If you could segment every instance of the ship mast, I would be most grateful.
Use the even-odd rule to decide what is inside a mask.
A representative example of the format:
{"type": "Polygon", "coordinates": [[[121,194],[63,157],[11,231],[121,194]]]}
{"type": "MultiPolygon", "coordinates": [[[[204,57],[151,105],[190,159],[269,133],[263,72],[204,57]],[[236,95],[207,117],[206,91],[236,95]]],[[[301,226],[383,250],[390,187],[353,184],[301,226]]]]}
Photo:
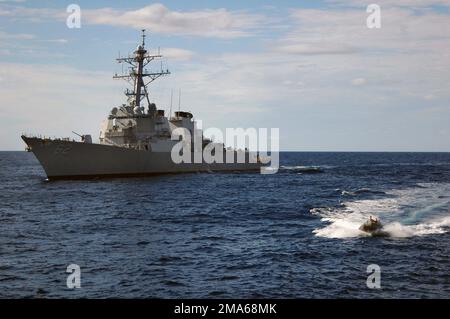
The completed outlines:
{"type": "Polygon", "coordinates": [[[169,70],[161,70],[158,72],[150,72],[144,68],[152,61],[157,58],[162,58],[161,54],[153,55],[149,54],[145,48],[145,28],[142,31],[142,42],[134,52],[134,56],[130,56],[125,58],[120,58],[116,59],[118,63],[124,63],[130,64],[129,73],[120,75],[114,74],[113,79],[124,79],[134,86],[132,91],[128,89],[125,91],[125,95],[130,99],[131,98],[137,108],[140,108],[141,102],[145,96],[150,105],[148,94],[147,86],[152,82],[161,76],[170,74],[169,70]]]}

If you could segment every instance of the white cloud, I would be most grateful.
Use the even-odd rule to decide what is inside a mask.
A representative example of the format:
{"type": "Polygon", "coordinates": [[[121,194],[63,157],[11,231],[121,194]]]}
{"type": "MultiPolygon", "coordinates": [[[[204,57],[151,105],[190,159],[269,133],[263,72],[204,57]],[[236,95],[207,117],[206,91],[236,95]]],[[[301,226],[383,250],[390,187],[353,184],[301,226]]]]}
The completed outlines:
{"type": "Polygon", "coordinates": [[[14,21],[40,22],[44,22],[50,19],[66,20],[67,16],[65,9],[37,8],[25,7],[8,4],[0,5],[0,16],[6,17],[14,21]]]}
{"type": "Polygon", "coordinates": [[[69,41],[67,39],[59,38],[61,39],[56,39],[40,40],[43,42],[54,43],[63,44],[67,44],[69,41]]]}
{"type": "Polygon", "coordinates": [[[185,61],[191,60],[194,55],[194,52],[187,50],[179,48],[162,48],[161,50],[161,54],[166,58],[170,60],[185,61]]]}
{"type": "Polygon", "coordinates": [[[205,10],[183,12],[179,11],[172,11],[162,4],[156,3],[137,10],[121,11],[109,8],[90,10],[84,10],[83,14],[88,23],[139,28],[137,29],[146,28],[158,33],[181,35],[190,35],[210,37],[231,38],[247,36],[263,21],[263,17],[259,15],[236,11],[232,12],[225,9],[205,10]]]}
{"type": "Polygon", "coordinates": [[[7,33],[3,31],[0,31],[0,41],[11,40],[30,40],[35,38],[35,36],[31,34],[21,33],[13,34],[7,33]]]}
{"type": "Polygon", "coordinates": [[[14,53],[17,54],[17,48],[22,46],[17,44],[23,42],[28,42],[31,40],[35,39],[35,36],[31,34],[21,33],[11,34],[0,30],[0,56],[10,56],[14,53]]]}
{"type": "Polygon", "coordinates": [[[366,84],[366,79],[362,78],[356,78],[352,80],[351,83],[355,86],[360,86],[366,84]]]}
{"type": "Polygon", "coordinates": [[[41,39],[32,34],[24,33],[8,33],[0,30],[0,56],[6,56],[18,58],[33,56],[33,59],[44,57],[60,58],[66,56],[59,51],[53,49],[47,44],[64,44],[68,43],[68,40],[63,38],[57,39],[41,39]]]}
{"type": "Polygon", "coordinates": [[[0,49],[0,56],[9,56],[13,53],[9,50],[7,49],[0,49]]]}
{"type": "Polygon", "coordinates": [[[112,107],[120,104],[123,100],[121,92],[123,84],[112,80],[110,73],[83,71],[66,66],[44,65],[29,65],[14,63],[0,63],[0,76],[3,80],[0,89],[2,100],[0,104],[0,111],[3,119],[7,119],[0,128],[0,136],[9,136],[0,140],[0,149],[20,149],[22,144],[19,136],[24,132],[54,136],[69,136],[72,130],[92,133],[94,137],[98,137],[98,133],[100,123],[112,107]]]}
{"type": "Polygon", "coordinates": [[[291,54],[310,55],[315,55],[338,54],[347,54],[356,53],[357,49],[353,47],[344,44],[332,43],[306,43],[304,44],[295,44],[283,45],[275,48],[275,50],[291,54]]]}
{"type": "Polygon", "coordinates": [[[437,5],[446,6],[450,6],[450,0],[375,0],[377,1],[371,0],[329,0],[326,2],[333,4],[338,4],[347,6],[351,6],[366,7],[370,4],[375,3],[382,7],[398,7],[419,8],[433,6],[437,5]]]}
{"type": "MultiPolygon", "coordinates": [[[[261,27],[266,20],[264,16],[242,11],[230,11],[226,9],[208,9],[193,11],[175,11],[171,10],[162,4],[156,3],[139,9],[126,11],[112,8],[86,9],[81,8],[82,18],[82,23],[100,25],[105,25],[121,27],[129,27],[137,29],[145,28],[153,32],[164,34],[175,35],[227,38],[235,38],[248,36],[254,33],[258,27],[261,27]]],[[[43,8],[37,8],[15,7],[8,6],[0,9],[0,16],[4,16],[17,19],[24,19],[30,21],[44,21],[49,18],[64,20],[67,18],[67,13],[63,10],[43,8]]]]}
{"type": "Polygon", "coordinates": [[[360,9],[333,10],[303,9],[292,10],[291,17],[294,23],[289,33],[283,36],[279,44],[281,48],[298,48],[305,50],[311,48],[310,52],[332,52],[351,53],[357,51],[364,54],[383,51],[382,53],[396,52],[425,51],[436,51],[449,48],[450,35],[438,30],[450,30],[450,22],[449,15],[431,11],[423,10],[420,15],[415,13],[413,9],[401,8],[391,8],[382,11],[382,27],[378,29],[370,29],[366,27],[367,12],[360,9]]]}

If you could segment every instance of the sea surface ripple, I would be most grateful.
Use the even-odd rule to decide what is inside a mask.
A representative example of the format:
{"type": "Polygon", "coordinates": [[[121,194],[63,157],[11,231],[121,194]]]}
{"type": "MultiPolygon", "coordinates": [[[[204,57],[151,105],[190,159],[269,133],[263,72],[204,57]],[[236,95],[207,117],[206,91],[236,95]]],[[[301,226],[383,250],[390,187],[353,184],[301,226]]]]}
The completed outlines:
{"type": "Polygon", "coordinates": [[[124,179],[107,179],[47,182],[42,169],[32,153],[0,151],[0,298],[260,298],[450,298],[450,153],[281,153],[281,168],[277,174],[265,175],[254,173],[216,173],[186,174],[124,179]],[[389,237],[371,237],[357,229],[370,215],[379,216],[388,231],[389,237]],[[81,268],[81,289],[68,289],[66,285],[66,266],[77,263],[81,268]],[[381,266],[381,289],[370,289],[366,286],[367,268],[371,263],[381,266]]]}

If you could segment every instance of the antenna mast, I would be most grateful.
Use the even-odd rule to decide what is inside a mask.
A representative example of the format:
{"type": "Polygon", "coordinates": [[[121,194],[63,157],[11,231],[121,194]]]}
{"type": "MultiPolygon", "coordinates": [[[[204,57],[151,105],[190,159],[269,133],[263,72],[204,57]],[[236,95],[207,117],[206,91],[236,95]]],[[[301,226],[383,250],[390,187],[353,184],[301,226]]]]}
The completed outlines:
{"type": "Polygon", "coordinates": [[[172,110],[173,94],[173,88],[171,91],[170,107],[169,115],[169,119],[170,119],[172,110]]]}
{"type": "Polygon", "coordinates": [[[120,75],[114,74],[113,79],[124,79],[134,86],[132,91],[128,89],[124,93],[133,104],[139,108],[142,100],[146,96],[148,103],[149,101],[147,86],[159,77],[170,74],[168,69],[162,71],[162,64],[160,72],[150,72],[144,68],[155,59],[163,57],[160,54],[154,55],[149,54],[145,47],[145,37],[146,39],[145,29],[142,29],[142,42],[134,52],[134,56],[130,56],[125,58],[120,58],[116,59],[118,63],[127,63],[129,66],[129,73],[120,75]],[[149,79],[147,81],[143,80],[147,78],[149,79]]]}

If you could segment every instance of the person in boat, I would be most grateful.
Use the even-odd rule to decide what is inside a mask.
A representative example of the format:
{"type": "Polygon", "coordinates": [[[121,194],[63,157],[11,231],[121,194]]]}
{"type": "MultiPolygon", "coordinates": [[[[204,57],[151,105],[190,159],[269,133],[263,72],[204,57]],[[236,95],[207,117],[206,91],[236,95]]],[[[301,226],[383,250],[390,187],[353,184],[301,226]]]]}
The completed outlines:
{"type": "Polygon", "coordinates": [[[369,216],[369,218],[365,223],[361,225],[359,229],[366,232],[371,232],[378,231],[382,226],[380,223],[378,218],[374,218],[373,216],[369,216]]]}

